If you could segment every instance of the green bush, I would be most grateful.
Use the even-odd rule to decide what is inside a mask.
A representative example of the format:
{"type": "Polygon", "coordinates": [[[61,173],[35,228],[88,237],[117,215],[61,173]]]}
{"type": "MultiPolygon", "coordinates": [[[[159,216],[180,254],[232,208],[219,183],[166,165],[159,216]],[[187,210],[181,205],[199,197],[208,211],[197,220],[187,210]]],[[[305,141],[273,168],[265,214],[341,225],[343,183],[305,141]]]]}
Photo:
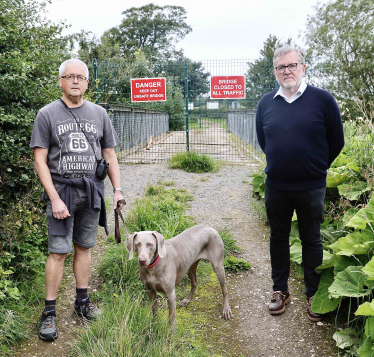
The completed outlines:
{"type": "Polygon", "coordinates": [[[59,64],[66,58],[68,38],[62,37],[61,33],[65,26],[61,24],[53,24],[44,18],[45,3],[34,0],[2,0],[0,4],[0,101],[0,214],[7,210],[15,201],[19,201],[25,193],[32,187],[36,177],[33,168],[33,159],[29,144],[33,122],[38,110],[45,105],[59,97],[59,89],[57,81],[59,64]]]}
{"type": "Polygon", "coordinates": [[[233,238],[231,234],[227,228],[225,228],[225,229],[219,232],[224,244],[224,255],[226,256],[230,255],[234,253],[239,253],[242,249],[236,244],[236,240],[233,238]]]}
{"type": "MultiPolygon", "coordinates": [[[[39,274],[43,273],[47,255],[47,226],[44,205],[40,200],[40,196],[42,191],[41,186],[37,186],[23,196],[22,200],[14,205],[9,211],[0,218],[0,246],[2,250],[0,256],[0,270],[13,271],[12,275],[8,275],[9,279],[15,284],[34,277],[39,274]]],[[[0,301],[5,290],[0,283],[0,301]]]]}
{"type": "Polygon", "coordinates": [[[235,273],[242,271],[246,271],[250,269],[251,265],[250,263],[240,258],[237,258],[233,256],[230,256],[224,259],[224,266],[226,271],[237,272],[235,273]]]}
{"type": "Polygon", "coordinates": [[[200,155],[195,152],[186,152],[174,154],[169,163],[169,168],[178,168],[184,170],[188,172],[200,173],[205,172],[211,172],[217,170],[220,165],[207,155],[204,154],[200,155]]]}

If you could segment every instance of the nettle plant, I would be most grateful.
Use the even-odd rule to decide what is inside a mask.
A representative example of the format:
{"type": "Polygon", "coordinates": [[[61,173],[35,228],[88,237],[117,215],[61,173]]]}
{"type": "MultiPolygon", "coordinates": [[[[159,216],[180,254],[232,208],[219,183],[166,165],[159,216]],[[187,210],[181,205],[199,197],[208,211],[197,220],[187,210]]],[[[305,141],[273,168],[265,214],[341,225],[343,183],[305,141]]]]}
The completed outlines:
{"type": "MultiPolygon", "coordinates": [[[[347,328],[337,332],[333,335],[338,347],[349,351],[350,355],[357,355],[361,357],[372,356],[374,349],[374,193],[374,133],[374,127],[371,120],[363,118],[359,118],[354,122],[350,120],[344,123],[346,144],[342,152],[334,162],[328,172],[324,219],[321,228],[324,249],[323,256],[323,263],[316,270],[322,274],[318,290],[313,300],[312,308],[315,312],[325,314],[344,307],[348,305],[347,328]],[[352,311],[355,316],[352,320],[350,315],[352,311]]],[[[301,245],[297,227],[297,217],[295,213],[292,220],[291,239],[291,260],[302,265],[301,245]]],[[[263,171],[253,177],[251,184],[257,197],[264,197],[265,182],[266,176],[263,171]]]]}

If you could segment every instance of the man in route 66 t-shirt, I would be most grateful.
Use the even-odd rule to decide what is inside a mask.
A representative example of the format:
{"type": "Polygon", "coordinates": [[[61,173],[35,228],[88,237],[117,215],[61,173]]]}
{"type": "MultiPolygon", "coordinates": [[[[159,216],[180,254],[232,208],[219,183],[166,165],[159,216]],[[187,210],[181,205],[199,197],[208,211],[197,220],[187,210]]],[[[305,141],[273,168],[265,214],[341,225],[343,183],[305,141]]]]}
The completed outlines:
{"type": "Polygon", "coordinates": [[[101,312],[90,300],[87,292],[91,260],[90,248],[95,246],[98,224],[105,226],[108,235],[108,228],[106,222],[104,198],[104,182],[95,174],[98,159],[104,158],[109,164],[108,174],[114,189],[113,204],[115,208],[118,201],[123,199],[120,178],[119,168],[114,147],[120,142],[105,109],[82,98],[88,86],[88,69],[85,63],[77,59],[70,59],[61,64],[59,71],[59,84],[63,92],[62,98],[40,109],[35,120],[30,144],[30,148],[34,149],[34,158],[36,171],[45,190],[45,197],[47,201],[47,213],[49,237],[48,243],[49,255],[45,269],[45,279],[46,293],[45,308],[40,319],[39,338],[45,341],[52,341],[57,338],[55,305],[58,291],[62,280],[64,263],[67,254],[74,251],[73,265],[76,282],[76,298],[74,306],[75,313],[88,319],[97,317],[101,312]]]}

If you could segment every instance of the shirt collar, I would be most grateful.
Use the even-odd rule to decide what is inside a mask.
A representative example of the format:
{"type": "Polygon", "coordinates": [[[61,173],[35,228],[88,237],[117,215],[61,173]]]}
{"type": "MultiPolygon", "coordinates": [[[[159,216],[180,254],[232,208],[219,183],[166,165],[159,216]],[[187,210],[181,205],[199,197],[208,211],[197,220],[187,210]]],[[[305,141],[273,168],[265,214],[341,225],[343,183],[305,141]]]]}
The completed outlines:
{"type": "MultiPolygon", "coordinates": [[[[304,78],[303,78],[301,83],[297,91],[293,96],[301,96],[307,87],[307,84],[305,82],[304,78]]],[[[280,87],[274,96],[273,99],[277,96],[279,95],[283,97],[283,98],[287,98],[286,95],[285,95],[282,87],[280,87]]]]}

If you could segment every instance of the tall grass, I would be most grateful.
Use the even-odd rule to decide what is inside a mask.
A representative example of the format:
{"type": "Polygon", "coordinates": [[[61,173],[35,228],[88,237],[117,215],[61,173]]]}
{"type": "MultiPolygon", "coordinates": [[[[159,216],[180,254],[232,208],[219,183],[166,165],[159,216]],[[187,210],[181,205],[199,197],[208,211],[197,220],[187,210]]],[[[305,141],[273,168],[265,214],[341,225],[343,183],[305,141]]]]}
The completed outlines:
{"type": "Polygon", "coordinates": [[[206,356],[207,354],[196,346],[194,347],[185,339],[186,331],[179,329],[175,332],[169,327],[167,314],[160,313],[155,319],[150,309],[145,305],[142,297],[134,298],[132,295],[122,294],[111,304],[106,306],[104,316],[97,321],[87,329],[81,338],[79,343],[74,346],[71,355],[82,357],[90,356],[95,357],[105,356],[116,357],[138,357],[148,356],[152,357],[169,356],[206,356]]]}
{"type": "Polygon", "coordinates": [[[205,172],[217,172],[221,164],[220,162],[214,160],[207,155],[204,154],[200,155],[195,152],[184,152],[182,153],[178,153],[172,156],[171,160],[169,162],[169,168],[178,168],[184,170],[188,172],[200,173],[205,172]]]}

